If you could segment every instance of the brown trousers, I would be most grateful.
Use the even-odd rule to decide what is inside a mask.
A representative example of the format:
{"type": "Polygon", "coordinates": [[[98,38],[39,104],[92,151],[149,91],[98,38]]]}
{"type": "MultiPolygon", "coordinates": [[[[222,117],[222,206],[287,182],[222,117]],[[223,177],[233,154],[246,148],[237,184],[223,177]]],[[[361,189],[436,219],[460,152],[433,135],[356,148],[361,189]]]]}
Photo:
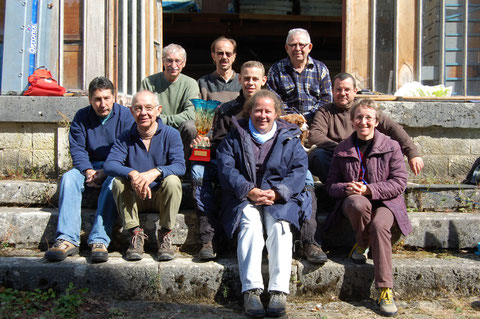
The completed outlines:
{"type": "Polygon", "coordinates": [[[356,233],[357,244],[361,247],[371,247],[374,265],[375,283],[375,288],[393,288],[392,260],[391,231],[395,221],[393,213],[387,208],[383,206],[373,205],[371,201],[366,197],[361,195],[351,195],[345,199],[342,205],[343,214],[350,220],[353,229],[356,233]]]}

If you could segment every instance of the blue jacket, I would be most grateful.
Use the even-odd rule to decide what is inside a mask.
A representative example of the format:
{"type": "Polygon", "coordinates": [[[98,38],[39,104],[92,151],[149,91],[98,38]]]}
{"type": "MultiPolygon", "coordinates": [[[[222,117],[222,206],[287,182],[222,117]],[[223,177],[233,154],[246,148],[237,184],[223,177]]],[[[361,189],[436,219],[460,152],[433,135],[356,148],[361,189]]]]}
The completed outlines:
{"type": "MultiPolygon", "coordinates": [[[[115,143],[104,165],[105,171],[109,176],[119,176],[124,178],[128,178],[128,174],[134,170],[142,173],[156,167],[161,169],[163,173],[162,178],[171,175],[175,175],[179,176],[185,174],[185,164],[182,140],[178,131],[171,127],[163,124],[161,119],[157,117],[158,128],[150,143],[150,149],[147,151],[145,146],[138,133],[136,123],[129,130],[123,133],[115,143]]],[[[149,185],[152,190],[158,185],[158,180],[149,185]]]]}
{"type": "Polygon", "coordinates": [[[304,190],[308,164],[307,155],[301,145],[299,137],[301,133],[297,126],[277,119],[277,135],[267,160],[265,172],[262,181],[256,181],[255,164],[251,138],[248,128],[248,121],[244,119],[238,120],[233,116],[232,121],[232,128],[217,149],[218,172],[222,190],[222,215],[223,223],[226,233],[232,238],[237,227],[243,210],[249,202],[247,195],[250,190],[255,187],[262,189],[273,189],[282,197],[271,206],[264,206],[264,211],[268,212],[278,220],[284,220],[299,228],[299,221],[309,218],[312,210],[311,204],[312,200],[310,194],[304,190]]]}
{"type": "Polygon", "coordinates": [[[75,115],[70,127],[69,137],[70,151],[74,167],[83,173],[86,169],[93,169],[92,162],[105,161],[115,140],[119,137],[122,132],[130,128],[134,122],[133,116],[128,108],[114,102],[111,112],[111,117],[102,125],[92,106],[90,105],[79,110],[75,115]]]}

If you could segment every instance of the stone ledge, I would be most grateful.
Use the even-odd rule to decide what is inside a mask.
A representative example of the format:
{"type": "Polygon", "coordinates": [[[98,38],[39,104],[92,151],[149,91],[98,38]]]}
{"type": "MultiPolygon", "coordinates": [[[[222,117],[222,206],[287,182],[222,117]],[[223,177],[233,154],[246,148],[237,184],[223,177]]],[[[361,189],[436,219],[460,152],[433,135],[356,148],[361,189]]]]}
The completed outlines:
{"type": "MultiPolygon", "coordinates": [[[[190,258],[179,257],[172,261],[159,263],[146,253],[143,260],[136,262],[129,262],[120,257],[111,257],[108,262],[100,264],[92,264],[84,257],[69,257],[64,262],[52,263],[38,257],[0,258],[0,281],[7,287],[18,289],[52,288],[62,290],[71,282],[78,288],[88,288],[93,295],[109,295],[114,298],[177,301],[213,300],[217,298],[239,298],[241,293],[237,262],[234,258],[202,263],[190,258]]],[[[480,294],[480,264],[476,256],[454,257],[448,259],[426,258],[397,258],[394,254],[393,265],[396,297],[405,298],[423,297],[434,298],[455,295],[459,297],[480,294]]],[[[297,296],[339,296],[343,299],[351,299],[362,300],[376,295],[373,285],[373,265],[370,259],[366,265],[357,265],[344,258],[334,258],[322,266],[313,266],[305,262],[293,260],[289,299],[293,299],[297,296]]],[[[266,260],[262,265],[264,279],[268,278],[266,260]]]]}
{"type": "MultiPolygon", "coordinates": [[[[415,247],[456,249],[473,248],[480,240],[480,214],[472,213],[436,213],[408,213],[414,230],[411,234],[402,239],[402,244],[415,247]]],[[[17,248],[38,248],[45,249],[55,241],[55,234],[58,216],[57,209],[39,208],[24,208],[0,207],[0,241],[13,245],[17,248]]],[[[196,214],[193,210],[182,210],[177,216],[177,226],[173,233],[173,244],[180,246],[187,246],[200,245],[198,233],[198,222],[196,214]]],[[[351,247],[355,242],[354,236],[349,223],[346,221],[327,234],[325,244],[330,247],[351,247]]],[[[156,249],[155,233],[158,214],[140,214],[141,223],[150,239],[145,243],[152,252],[156,249]]],[[[88,235],[91,229],[95,211],[85,209],[82,213],[82,228],[81,237],[82,243],[86,243],[88,235]]],[[[128,246],[127,238],[117,230],[113,236],[112,243],[121,250],[128,246]]],[[[326,216],[318,216],[319,228],[326,216]]]]}

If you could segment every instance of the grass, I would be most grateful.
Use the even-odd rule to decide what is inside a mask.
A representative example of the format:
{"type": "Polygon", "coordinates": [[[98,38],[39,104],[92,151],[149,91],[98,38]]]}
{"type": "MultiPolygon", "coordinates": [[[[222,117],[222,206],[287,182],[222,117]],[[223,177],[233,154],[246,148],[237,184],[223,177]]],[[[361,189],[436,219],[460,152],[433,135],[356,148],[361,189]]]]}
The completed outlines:
{"type": "Polygon", "coordinates": [[[44,290],[36,289],[32,291],[16,290],[10,288],[0,287],[0,318],[76,318],[78,314],[79,309],[85,300],[85,295],[89,289],[76,289],[71,282],[66,290],[62,294],[58,294],[52,289],[44,290]]]}

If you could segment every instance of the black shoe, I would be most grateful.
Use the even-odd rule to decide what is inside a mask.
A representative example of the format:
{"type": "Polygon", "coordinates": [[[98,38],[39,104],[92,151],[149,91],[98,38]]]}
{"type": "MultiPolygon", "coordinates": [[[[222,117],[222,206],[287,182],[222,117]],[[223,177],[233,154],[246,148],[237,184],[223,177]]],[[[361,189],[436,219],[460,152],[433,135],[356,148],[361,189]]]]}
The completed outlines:
{"type": "Polygon", "coordinates": [[[130,245],[126,252],[126,259],[130,261],[134,261],[141,260],[143,256],[144,248],[144,242],[148,237],[141,228],[137,227],[133,231],[131,236],[130,245]]]}
{"type": "Polygon", "coordinates": [[[106,262],[108,259],[108,251],[106,247],[103,243],[93,243],[91,247],[91,257],[90,255],[91,262],[97,263],[106,262]]]}
{"type": "Polygon", "coordinates": [[[315,264],[323,264],[327,262],[328,260],[327,256],[323,251],[320,246],[315,243],[311,243],[305,242],[304,241],[303,248],[304,255],[310,263],[315,264]]]}
{"type": "Polygon", "coordinates": [[[46,252],[44,256],[47,260],[52,261],[63,261],[67,256],[71,256],[75,255],[79,253],[79,247],[78,247],[71,243],[63,239],[57,239],[54,245],[46,252]]]}
{"type": "Polygon", "coordinates": [[[271,291],[270,294],[270,300],[268,305],[267,312],[268,316],[273,317],[280,317],[285,315],[286,313],[286,304],[287,294],[283,292],[277,291],[271,291]]]}
{"type": "Polygon", "coordinates": [[[210,242],[203,244],[203,246],[201,250],[200,250],[198,254],[198,258],[202,260],[211,260],[216,258],[216,255],[213,249],[213,246],[211,240],[210,242]]]}
{"type": "Polygon", "coordinates": [[[246,291],[243,294],[244,304],[244,308],[245,312],[248,316],[256,318],[263,317],[267,314],[266,313],[260,298],[262,291],[261,289],[254,289],[246,291]]]}

